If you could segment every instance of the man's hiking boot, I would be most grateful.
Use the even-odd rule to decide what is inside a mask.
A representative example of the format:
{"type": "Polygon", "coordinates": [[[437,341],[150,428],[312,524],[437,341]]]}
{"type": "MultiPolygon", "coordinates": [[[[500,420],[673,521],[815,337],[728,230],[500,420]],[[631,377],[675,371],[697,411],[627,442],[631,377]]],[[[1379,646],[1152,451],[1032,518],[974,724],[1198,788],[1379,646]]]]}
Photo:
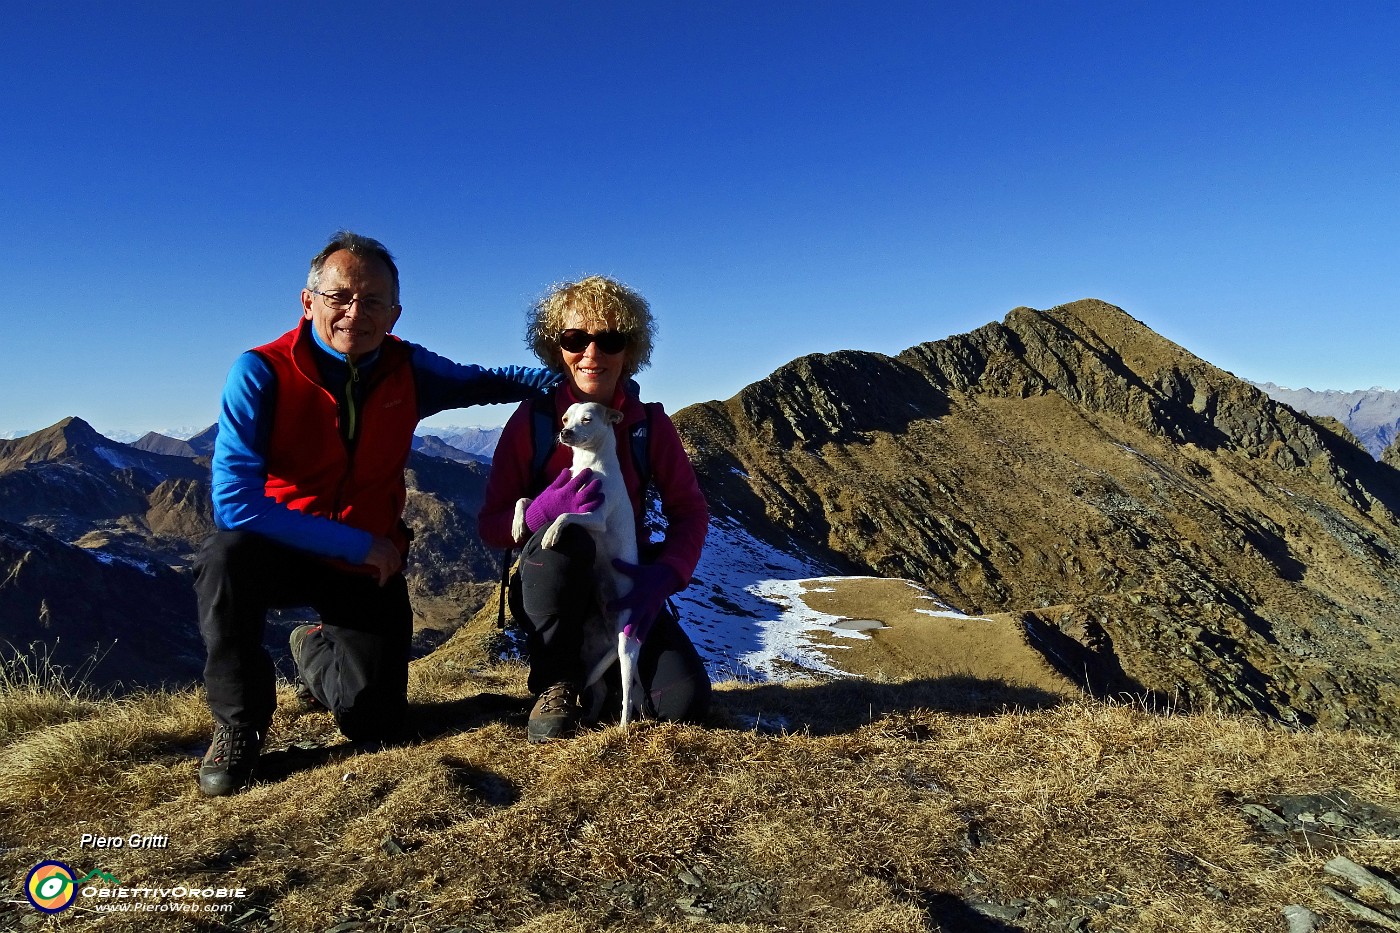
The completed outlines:
{"type": "Polygon", "coordinates": [[[290,636],[290,646],[291,654],[296,670],[294,686],[299,709],[302,713],[325,710],[326,708],[315,695],[308,684],[302,671],[301,652],[307,636],[321,629],[321,625],[301,624],[294,628],[290,636]]]}
{"type": "Polygon", "coordinates": [[[570,682],[560,682],[553,685],[540,694],[530,713],[527,728],[527,740],[532,743],[540,743],[563,737],[573,730],[580,712],[577,702],[577,688],[570,682]]]}
{"type": "Polygon", "coordinates": [[[200,789],[206,796],[222,796],[236,793],[248,785],[260,754],[267,730],[253,727],[216,726],[212,742],[199,768],[198,781],[200,789]]]}

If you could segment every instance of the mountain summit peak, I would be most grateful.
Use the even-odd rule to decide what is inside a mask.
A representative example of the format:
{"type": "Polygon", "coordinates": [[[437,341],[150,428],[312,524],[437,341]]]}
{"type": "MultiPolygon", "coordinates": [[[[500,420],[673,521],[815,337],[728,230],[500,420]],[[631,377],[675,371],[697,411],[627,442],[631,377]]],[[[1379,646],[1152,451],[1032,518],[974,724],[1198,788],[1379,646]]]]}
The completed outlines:
{"type": "Polygon", "coordinates": [[[9,440],[0,440],[0,471],[26,464],[56,459],[82,451],[91,451],[104,445],[112,447],[115,443],[102,436],[87,422],[77,416],[69,416],[49,427],[20,438],[9,440]]]}

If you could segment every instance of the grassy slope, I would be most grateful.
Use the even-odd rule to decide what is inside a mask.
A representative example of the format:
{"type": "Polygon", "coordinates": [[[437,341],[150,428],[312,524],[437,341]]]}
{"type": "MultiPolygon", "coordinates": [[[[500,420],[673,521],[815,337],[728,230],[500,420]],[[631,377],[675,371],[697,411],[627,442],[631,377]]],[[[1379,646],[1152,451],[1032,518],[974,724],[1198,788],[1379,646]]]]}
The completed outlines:
{"type": "MultiPolygon", "coordinates": [[[[519,665],[481,665],[460,640],[414,666],[421,743],[363,754],[341,745],[327,714],[278,715],[264,770],[269,779],[233,799],[203,799],[193,777],[210,726],[197,691],[101,700],[13,671],[0,694],[0,865],[15,897],[29,868],[44,858],[60,858],[81,872],[100,866],[128,885],[242,885],[254,894],[223,920],[242,929],[323,931],[350,919],[366,929],[557,931],[665,929],[903,931],[1282,931],[1285,904],[1341,916],[1322,890],[1320,836],[1304,840],[1261,833],[1241,814],[1240,801],[1341,789],[1390,808],[1400,807],[1400,750],[1394,742],[1335,732],[1289,733],[1250,720],[1210,714],[1152,714],[1133,706],[1078,701],[1042,710],[997,709],[1016,693],[969,681],[833,682],[783,686],[724,685],[706,728],[643,724],[625,735],[614,727],[541,748],[524,743],[525,694],[519,665]],[[169,849],[90,851],[77,846],[80,834],[168,833],[169,849]],[[988,919],[972,905],[989,904],[1006,919],[988,919]]],[[[40,925],[121,930],[200,929],[191,918],[157,914],[102,916],[73,909],[40,925]]],[[[1337,850],[1371,867],[1400,873],[1400,841],[1351,839],[1337,850]]],[[[3,905],[3,924],[40,920],[28,906],[3,905]]]]}

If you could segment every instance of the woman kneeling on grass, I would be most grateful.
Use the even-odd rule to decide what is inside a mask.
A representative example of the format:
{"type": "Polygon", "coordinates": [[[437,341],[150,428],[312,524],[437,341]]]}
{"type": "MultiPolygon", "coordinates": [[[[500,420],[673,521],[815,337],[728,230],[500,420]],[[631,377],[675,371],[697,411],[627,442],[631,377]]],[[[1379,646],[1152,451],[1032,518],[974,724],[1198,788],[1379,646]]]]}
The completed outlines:
{"type": "MultiPolygon", "coordinates": [[[[641,403],[632,376],[649,363],[655,325],[648,303],[635,291],[611,279],[595,276],[555,287],[531,308],[526,338],[539,360],[566,378],[544,402],[523,402],[506,424],[495,452],[479,521],[481,538],[490,546],[524,548],[508,589],[512,614],[526,634],[530,661],[529,688],[536,697],[526,735],[536,743],[568,735],[582,717],[579,693],[587,673],[583,656],[585,623],[597,616],[594,537],[578,525],[569,525],[553,548],[541,547],[541,534],[560,513],[593,511],[602,497],[589,472],[571,478],[572,448],[556,442],[565,410],[575,402],[598,402],[624,414],[615,428],[617,455],[637,522],[639,565],[615,563],[634,585],[612,608],[631,610],[630,633],[642,642],[639,661],[645,715],[672,721],[700,721],[708,709],[711,688],[702,660],[665,600],[689,584],[702,550],[708,525],[708,509],[674,425],[659,403],[641,403]],[[663,540],[650,542],[643,519],[647,485],[656,491],[667,523],[663,540]],[[518,499],[533,499],[525,514],[529,540],[516,541],[511,531],[518,499]]],[[[616,664],[608,673],[604,711],[620,712],[620,684],[616,664]]]]}

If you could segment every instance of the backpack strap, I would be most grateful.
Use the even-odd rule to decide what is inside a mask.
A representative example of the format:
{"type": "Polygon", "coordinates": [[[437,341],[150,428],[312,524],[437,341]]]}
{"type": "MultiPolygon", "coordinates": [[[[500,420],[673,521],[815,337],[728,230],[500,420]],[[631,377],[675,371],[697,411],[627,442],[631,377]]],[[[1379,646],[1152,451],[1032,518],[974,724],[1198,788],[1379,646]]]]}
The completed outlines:
{"type": "MultiPolygon", "coordinates": [[[[531,403],[531,460],[529,473],[532,491],[538,491],[546,485],[543,478],[543,472],[557,445],[556,415],[552,396],[534,398],[531,403]]],[[[643,498],[651,480],[650,455],[650,431],[653,413],[653,403],[645,403],[645,417],[632,426],[629,433],[629,448],[643,498]]]]}
{"type": "Polygon", "coordinates": [[[557,443],[557,436],[555,406],[552,394],[536,396],[531,402],[531,441],[530,486],[531,492],[536,494],[544,488],[543,473],[557,443]]]}
{"type": "MultiPolygon", "coordinates": [[[[544,470],[557,442],[557,434],[555,426],[555,407],[552,393],[537,395],[531,399],[531,431],[530,492],[536,494],[546,485],[542,480],[544,470]]],[[[507,626],[507,596],[515,548],[506,548],[502,553],[501,581],[498,590],[498,627],[504,631],[507,626]]]]}
{"type": "Polygon", "coordinates": [[[498,606],[497,625],[502,632],[507,628],[507,596],[509,588],[509,578],[513,562],[512,558],[513,548],[505,548],[502,553],[502,566],[500,583],[498,589],[498,606]]]}
{"type": "Polygon", "coordinates": [[[644,405],[645,417],[632,426],[629,437],[631,456],[638,478],[641,497],[644,503],[651,480],[650,449],[650,438],[653,410],[651,402],[644,405]]]}

